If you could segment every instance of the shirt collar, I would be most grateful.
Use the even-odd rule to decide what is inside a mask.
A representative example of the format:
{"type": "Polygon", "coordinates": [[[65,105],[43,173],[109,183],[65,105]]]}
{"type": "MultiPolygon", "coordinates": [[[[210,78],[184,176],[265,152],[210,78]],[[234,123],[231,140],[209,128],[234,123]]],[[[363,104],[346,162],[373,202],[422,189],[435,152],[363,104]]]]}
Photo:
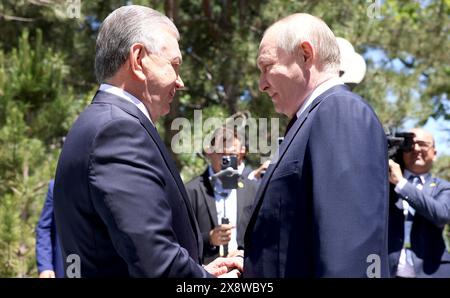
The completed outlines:
{"type": "Polygon", "coordinates": [[[300,107],[296,114],[297,118],[301,117],[300,116],[313,101],[316,98],[331,88],[338,85],[343,85],[344,83],[342,80],[336,77],[327,80],[318,85],[311,93],[300,107]]]}
{"type": "Polygon", "coordinates": [[[148,111],[144,104],[137,98],[131,94],[124,90],[115,86],[108,84],[104,83],[100,85],[99,90],[115,95],[132,103],[149,119],[152,124],[153,125],[154,125],[153,121],[151,119],[148,111]]]}
{"type": "Polygon", "coordinates": [[[430,175],[431,175],[430,173],[426,173],[418,175],[417,175],[406,169],[404,171],[404,178],[408,179],[412,176],[418,176],[420,179],[422,184],[426,184],[425,183],[430,175]]]}

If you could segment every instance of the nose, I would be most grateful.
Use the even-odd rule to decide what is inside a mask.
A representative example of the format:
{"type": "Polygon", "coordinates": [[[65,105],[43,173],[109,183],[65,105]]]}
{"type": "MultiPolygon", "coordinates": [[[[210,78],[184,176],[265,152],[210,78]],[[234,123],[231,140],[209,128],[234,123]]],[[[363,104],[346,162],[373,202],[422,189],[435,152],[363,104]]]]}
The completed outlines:
{"type": "Polygon", "coordinates": [[[175,84],[176,82],[176,89],[183,89],[185,86],[183,80],[182,80],[180,75],[178,75],[175,84]]]}
{"type": "Polygon", "coordinates": [[[259,84],[259,89],[261,92],[265,92],[268,88],[269,86],[264,74],[262,74],[260,75],[259,84]]]}

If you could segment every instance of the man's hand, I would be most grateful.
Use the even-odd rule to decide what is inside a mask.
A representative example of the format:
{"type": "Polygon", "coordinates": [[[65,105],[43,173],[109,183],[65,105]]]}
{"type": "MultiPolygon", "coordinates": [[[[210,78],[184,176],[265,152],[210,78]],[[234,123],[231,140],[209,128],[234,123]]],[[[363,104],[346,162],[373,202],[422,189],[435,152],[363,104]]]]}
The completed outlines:
{"type": "Polygon", "coordinates": [[[238,257],[236,256],[244,257],[244,251],[242,250],[234,250],[230,252],[229,252],[227,256],[227,257],[231,258],[229,257],[238,257]]]}
{"type": "Polygon", "coordinates": [[[46,270],[42,271],[39,275],[39,278],[55,278],[56,276],[55,277],[55,272],[51,270],[46,270]]]}
{"type": "Polygon", "coordinates": [[[210,231],[209,236],[210,243],[215,246],[226,245],[231,239],[231,229],[235,227],[234,226],[230,224],[222,224],[218,226],[217,226],[212,230],[210,231]]]}
{"type": "Polygon", "coordinates": [[[219,278],[239,278],[241,274],[240,270],[234,269],[233,270],[227,273],[223,274],[219,276],[217,277],[219,278]]]}
{"type": "Polygon", "coordinates": [[[391,184],[397,185],[397,184],[403,177],[403,175],[399,164],[398,164],[391,159],[389,161],[389,180],[391,184]]]}
{"type": "Polygon", "coordinates": [[[270,160],[268,160],[264,162],[259,168],[254,171],[254,177],[257,179],[261,179],[262,177],[261,178],[262,173],[266,171],[270,164],[270,160]]]}
{"type": "MultiPolygon", "coordinates": [[[[204,266],[204,269],[214,276],[218,277],[227,273],[233,275],[233,269],[236,269],[241,272],[243,271],[243,258],[241,257],[225,258],[219,257],[206,266],[204,266]]],[[[233,276],[227,276],[231,278],[233,276]]],[[[222,277],[228,277],[224,276],[222,277]]]]}

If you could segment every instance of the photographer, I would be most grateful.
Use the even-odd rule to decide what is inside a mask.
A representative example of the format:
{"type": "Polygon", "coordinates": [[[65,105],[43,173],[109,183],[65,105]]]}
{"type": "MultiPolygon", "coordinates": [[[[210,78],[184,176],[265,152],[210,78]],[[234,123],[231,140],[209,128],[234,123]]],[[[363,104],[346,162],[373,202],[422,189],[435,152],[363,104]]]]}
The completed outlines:
{"type": "Polygon", "coordinates": [[[202,174],[185,185],[201,232],[204,244],[203,255],[203,263],[207,264],[221,254],[228,255],[224,252],[227,248],[230,255],[236,255],[238,247],[243,247],[243,239],[249,216],[258,185],[256,181],[248,178],[252,170],[243,163],[246,151],[245,146],[241,144],[236,133],[225,128],[220,128],[215,131],[211,139],[211,146],[206,154],[210,164],[202,174]],[[234,159],[238,175],[218,178],[217,174],[229,166],[221,163],[234,159]],[[231,188],[224,184],[224,178],[237,185],[231,188]],[[226,219],[229,223],[225,224],[223,219],[226,219]]]}
{"type": "Polygon", "coordinates": [[[402,171],[400,165],[391,159],[389,163],[390,172],[389,179],[391,184],[389,230],[389,253],[391,276],[410,278],[417,277],[450,277],[450,255],[447,251],[443,238],[443,228],[450,220],[450,183],[432,176],[429,172],[436,157],[435,141],[432,135],[423,129],[416,128],[410,131],[415,134],[411,151],[403,153],[404,170],[402,171]]]}

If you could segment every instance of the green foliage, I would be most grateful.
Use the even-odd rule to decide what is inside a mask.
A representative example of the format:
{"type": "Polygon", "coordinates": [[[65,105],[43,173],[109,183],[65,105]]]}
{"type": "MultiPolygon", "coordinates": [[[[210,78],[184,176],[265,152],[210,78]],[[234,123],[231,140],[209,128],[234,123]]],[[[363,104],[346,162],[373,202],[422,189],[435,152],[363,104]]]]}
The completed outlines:
{"type": "Polygon", "coordinates": [[[31,138],[26,135],[28,129],[24,120],[24,113],[16,106],[10,105],[7,111],[7,117],[5,125],[0,130],[0,249],[0,276],[9,276],[13,277],[28,276],[35,271],[35,265],[29,262],[34,259],[34,229],[39,211],[42,206],[42,200],[45,189],[44,177],[51,177],[58,152],[46,152],[42,141],[36,138],[31,138]]]}
{"type": "Polygon", "coordinates": [[[8,78],[8,82],[4,87],[4,100],[23,107],[26,111],[26,123],[30,129],[27,133],[35,136],[44,141],[52,141],[53,138],[63,136],[67,128],[60,125],[69,115],[73,101],[73,95],[70,88],[64,86],[63,78],[68,75],[68,68],[63,62],[64,57],[59,53],[55,53],[50,49],[46,48],[42,43],[42,31],[38,29],[36,35],[34,49],[29,43],[29,33],[25,29],[19,39],[18,49],[13,49],[8,59],[0,62],[6,70],[4,75],[8,78]]]}
{"type": "Polygon", "coordinates": [[[432,173],[436,176],[440,178],[445,180],[450,181],[450,156],[448,155],[443,155],[445,156],[441,156],[433,163],[432,173]]]}
{"type": "Polygon", "coordinates": [[[42,207],[48,181],[53,176],[60,147],[60,141],[81,109],[81,105],[86,103],[85,97],[76,101],[71,87],[67,87],[65,81],[70,71],[64,60],[64,55],[43,45],[42,32],[37,28],[32,41],[28,30],[24,29],[18,40],[18,46],[7,53],[0,51],[0,90],[1,96],[0,117],[0,252],[0,276],[9,277],[36,276],[34,230],[42,207]]]}

